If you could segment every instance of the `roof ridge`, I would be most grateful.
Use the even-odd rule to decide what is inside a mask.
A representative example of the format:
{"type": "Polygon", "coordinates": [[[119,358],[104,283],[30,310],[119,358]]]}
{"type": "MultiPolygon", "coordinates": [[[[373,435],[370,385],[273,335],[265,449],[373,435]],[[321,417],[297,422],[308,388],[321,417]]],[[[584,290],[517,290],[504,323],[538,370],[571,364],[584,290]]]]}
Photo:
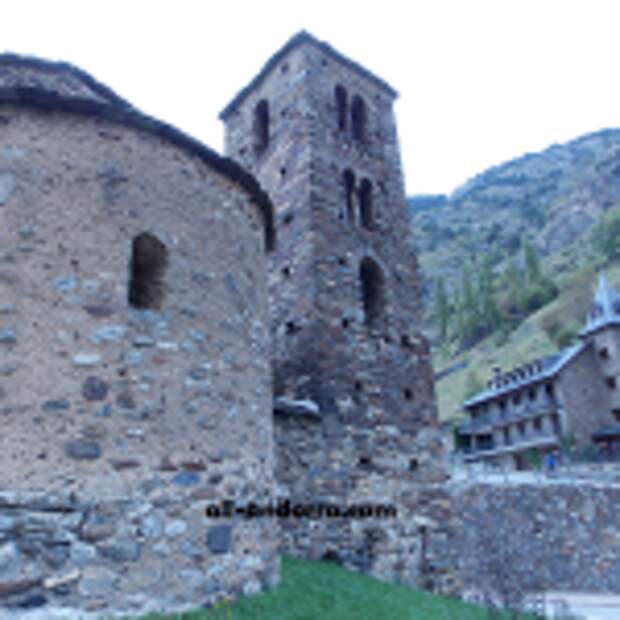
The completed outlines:
{"type": "Polygon", "coordinates": [[[234,96],[218,115],[222,121],[254,90],[259,86],[266,77],[289,52],[303,43],[311,43],[321,49],[332,57],[354,69],[387,91],[394,97],[398,96],[397,91],[384,80],[367,69],[360,64],[337,51],[328,43],[319,39],[304,29],[291,36],[288,41],[271,56],[252,80],[234,96]]]}

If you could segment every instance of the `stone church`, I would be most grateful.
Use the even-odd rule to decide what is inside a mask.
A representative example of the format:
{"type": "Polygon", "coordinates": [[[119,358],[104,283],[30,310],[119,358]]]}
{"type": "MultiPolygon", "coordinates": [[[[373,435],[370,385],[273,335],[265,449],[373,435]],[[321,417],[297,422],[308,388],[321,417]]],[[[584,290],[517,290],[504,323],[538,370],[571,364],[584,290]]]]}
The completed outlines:
{"type": "Polygon", "coordinates": [[[92,615],[186,609],[273,587],[279,579],[279,553],[331,559],[386,579],[422,586],[434,558],[427,539],[445,516],[446,502],[435,483],[443,481],[429,347],[420,333],[420,285],[409,230],[393,105],[397,92],[383,80],[304,31],[283,46],[220,114],[227,130],[224,157],[174,128],[143,114],[87,74],[69,65],[9,55],[0,56],[0,410],[3,428],[0,443],[0,605],[10,617],[19,610],[40,609],[46,618],[65,609],[92,615]],[[285,501],[301,507],[301,516],[276,520],[268,513],[244,519],[244,506],[276,506],[285,501]],[[325,519],[313,514],[317,506],[365,509],[364,518],[325,519]],[[212,507],[232,502],[236,510],[211,511],[212,507]],[[389,520],[378,514],[377,507],[389,509],[389,520]]]}

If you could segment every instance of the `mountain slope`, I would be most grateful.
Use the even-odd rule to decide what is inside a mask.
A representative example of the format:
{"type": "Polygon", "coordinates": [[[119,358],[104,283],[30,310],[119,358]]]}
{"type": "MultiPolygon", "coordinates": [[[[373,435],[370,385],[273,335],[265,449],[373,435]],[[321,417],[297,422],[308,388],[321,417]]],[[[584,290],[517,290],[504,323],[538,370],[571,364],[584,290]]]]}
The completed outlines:
{"type": "Polygon", "coordinates": [[[482,254],[492,253],[499,268],[502,261],[518,252],[524,238],[529,239],[544,259],[565,252],[569,246],[582,240],[594,222],[607,210],[620,202],[620,129],[608,129],[581,137],[563,145],[554,145],[539,153],[527,155],[494,167],[476,176],[448,197],[412,197],[409,201],[413,218],[413,239],[417,249],[426,286],[438,276],[444,276],[449,283],[456,283],[463,262],[482,254]]]}
{"type": "MultiPolygon", "coordinates": [[[[424,285],[426,309],[425,331],[433,344],[440,418],[445,420],[457,415],[460,403],[476,384],[483,383],[491,376],[494,364],[508,368],[566,345],[581,323],[595,283],[595,272],[603,263],[600,254],[592,247],[591,228],[609,210],[620,205],[620,129],[608,129],[584,136],[563,145],[554,145],[539,153],[527,155],[494,167],[476,176],[449,196],[421,196],[408,199],[414,221],[412,235],[417,249],[424,285]],[[506,279],[502,277],[511,262],[523,263],[522,247],[525,241],[533,245],[542,259],[542,269],[559,287],[560,297],[529,317],[511,333],[496,333],[464,351],[454,336],[455,314],[452,318],[452,339],[442,343],[431,315],[435,279],[443,277],[451,302],[460,292],[463,265],[480,265],[481,256],[490,256],[495,276],[495,292],[499,298],[506,293],[506,279]]],[[[616,274],[617,265],[609,267],[616,274]]]]}

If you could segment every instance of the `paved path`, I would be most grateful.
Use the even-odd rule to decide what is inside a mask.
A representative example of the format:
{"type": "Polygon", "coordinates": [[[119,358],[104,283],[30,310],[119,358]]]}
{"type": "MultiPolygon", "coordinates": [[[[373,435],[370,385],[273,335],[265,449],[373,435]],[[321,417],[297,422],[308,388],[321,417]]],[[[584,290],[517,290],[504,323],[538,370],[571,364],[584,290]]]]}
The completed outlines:
{"type": "Polygon", "coordinates": [[[556,602],[563,601],[567,604],[568,609],[564,608],[565,611],[569,611],[587,620],[620,620],[620,596],[616,595],[603,595],[557,592],[551,592],[546,595],[547,604],[547,608],[546,612],[550,618],[554,618],[554,613],[562,611],[563,604],[556,604],[556,602]]]}

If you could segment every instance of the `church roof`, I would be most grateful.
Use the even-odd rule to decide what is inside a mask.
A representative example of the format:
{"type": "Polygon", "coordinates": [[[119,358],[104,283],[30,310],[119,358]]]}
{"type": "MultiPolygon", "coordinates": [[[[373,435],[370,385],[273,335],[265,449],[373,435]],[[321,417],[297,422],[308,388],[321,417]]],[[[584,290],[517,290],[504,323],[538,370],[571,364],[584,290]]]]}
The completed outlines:
{"type": "Polygon", "coordinates": [[[507,372],[499,374],[489,382],[489,388],[475,395],[463,403],[463,408],[470,408],[486,401],[552,378],[583,351],[587,347],[587,343],[581,342],[571,347],[563,350],[558,353],[547,356],[524,365],[507,372]]]}
{"type": "Polygon", "coordinates": [[[615,325],[620,326],[620,295],[607,281],[604,275],[600,273],[599,281],[591,307],[588,313],[584,329],[580,332],[580,336],[585,336],[604,327],[615,325]]]}
{"type": "Polygon", "coordinates": [[[302,44],[309,43],[319,48],[329,56],[356,71],[386,91],[393,97],[398,97],[397,91],[386,82],[356,62],[348,58],[332,48],[328,43],[321,41],[306,31],[302,30],[289,39],[265,64],[258,74],[226,105],[219,115],[220,119],[225,120],[244,99],[263,82],[266,77],[281,61],[288,53],[302,44]]]}
{"type": "Polygon", "coordinates": [[[272,203],[255,178],[241,166],[229,158],[223,157],[202,143],[170,125],[142,113],[107,87],[82,70],[67,63],[50,61],[8,53],[0,54],[0,103],[24,105],[44,110],[58,110],[98,118],[151,133],[199,158],[214,171],[226,177],[245,190],[260,210],[264,219],[266,247],[269,251],[275,244],[275,229],[272,203]]]}

